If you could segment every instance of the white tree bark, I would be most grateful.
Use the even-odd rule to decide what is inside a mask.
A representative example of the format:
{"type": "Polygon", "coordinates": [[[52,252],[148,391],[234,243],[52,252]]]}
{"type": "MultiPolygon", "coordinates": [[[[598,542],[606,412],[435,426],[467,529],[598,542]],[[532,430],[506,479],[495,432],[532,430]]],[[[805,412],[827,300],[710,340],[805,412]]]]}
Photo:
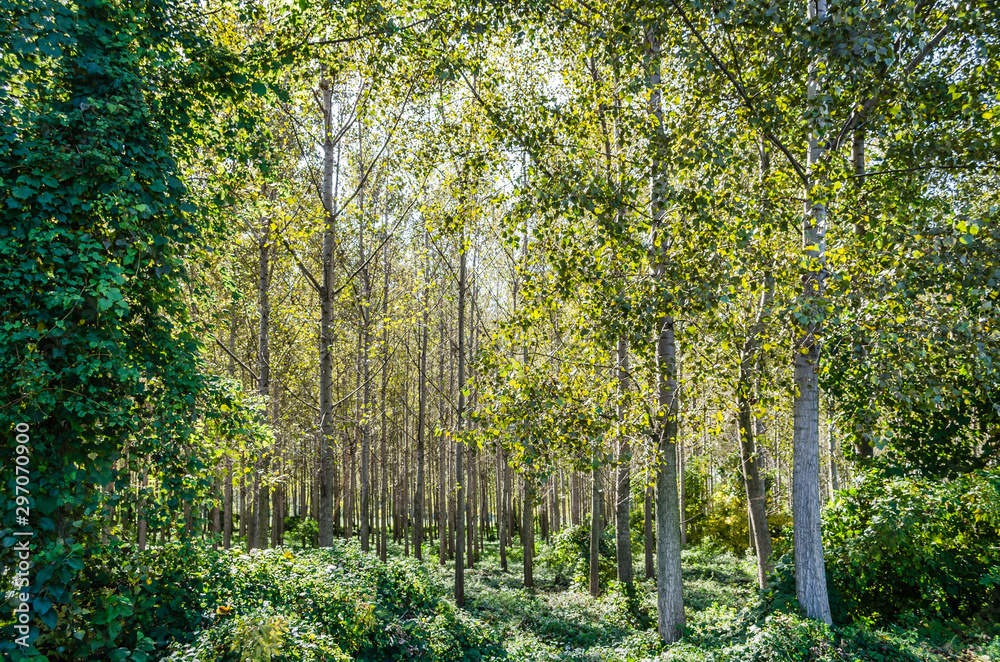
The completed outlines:
{"type": "MultiPolygon", "coordinates": [[[[793,515],[796,583],[797,596],[808,617],[832,624],[827,591],[821,534],[819,468],[819,397],[818,374],[820,346],[816,338],[819,326],[811,321],[800,327],[795,349],[793,417],[793,515]]],[[[823,152],[819,137],[825,123],[821,116],[813,120],[809,133],[807,177],[811,178],[805,194],[803,225],[803,251],[811,266],[803,276],[803,307],[808,315],[816,310],[823,293],[824,237],[827,212],[825,204],[812,199],[813,171],[823,152]]],[[[811,106],[821,110],[824,106],[820,99],[819,68],[817,62],[811,62],[809,70],[807,97],[811,106]]],[[[811,20],[824,20],[827,13],[826,0],[808,0],[808,13],[811,20]]]]}
{"type": "MultiPolygon", "coordinates": [[[[660,317],[656,343],[656,355],[658,374],[658,397],[659,415],[653,438],[657,449],[656,494],[656,558],[658,631],[664,642],[673,643],[680,638],[685,621],[681,567],[681,538],[677,467],[677,425],[679,409],[679,387],[677,379],[677,356],[673,316],[667,311],[660,317]]],[[[663,123],[660,84],[660,45],[657,34],[648,34],[650,65],[648,84],[650,88],[650,109],[655,118],[655,128],[658,137],[662,137],[663,123]]],[[[650,207],[654,238],[662,240],[664,212],[663,197],[666,184],[657,152],[659,145],[653,145],[653,175],[650,188],[650,207]]],[[[663,257],[655,246],[650,246],[650,256],[656,282],[661,283],[664,277],[663,257]]]]}

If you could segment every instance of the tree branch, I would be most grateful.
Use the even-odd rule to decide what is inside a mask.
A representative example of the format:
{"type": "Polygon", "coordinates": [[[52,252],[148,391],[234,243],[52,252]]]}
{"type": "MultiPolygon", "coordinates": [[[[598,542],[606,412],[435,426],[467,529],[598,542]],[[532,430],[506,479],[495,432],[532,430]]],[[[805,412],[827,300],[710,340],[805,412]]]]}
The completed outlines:
{"type": "MultiPolygon", "coordinates": [[[[694,34],[696,38],[709,55],[716,65],[724,74],[734,87],[750,111],[755,115],[759,115],[758,111],[744,88],[717,56],[688,17],[683,9],[676,0],[670,0],[681,16],[684,23],[694,34]]],[[[808,175],[786,146],[775,136],[768,131],[762,129],[764,137],[776,147],[786,158],[802,181],[804,185],[808,185],[808,175]]]]}

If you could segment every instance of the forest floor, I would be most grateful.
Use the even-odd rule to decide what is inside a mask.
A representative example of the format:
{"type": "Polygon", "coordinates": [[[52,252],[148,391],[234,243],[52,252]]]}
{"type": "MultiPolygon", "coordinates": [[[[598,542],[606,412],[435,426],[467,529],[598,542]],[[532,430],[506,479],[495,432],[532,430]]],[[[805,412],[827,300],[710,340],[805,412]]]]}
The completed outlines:
{"type": "MultiPolygon", "coordinates": [[[[592,598],[585,588],[557,582],[552,570],[543,565],[535,566],[535,591],[527,591],[522,587],[523,565],[511,560],[508,572],[500,571],[495,549],[488,548],[484,559],[466,573],[467,612],[497,634],[510,660],[532,661],[625,662],[644,660],[707,661],[864,660],[1000,662],[1000,638],[993,634],[974,634],[932,623],[874,628],[855,626],[827,629],[788,613],[767,609],[757,589],[753,560],[718,551],[695,548],[685,550],[682,555],[687,626],[681,642],[664,650],[656,634],[655,582],[643,578],[642,565],[636,567],[638,610],[629,610],[624,594],[613,584],[600,598],[592,598]]],[[[436,565],[436,555],[425,562],[437,580],[447,587],[453,586],[453,568],[436,565]]]]}
{"type": "Polygon", "coordinates": [[[361,552],[356,539],[323,550],[291,547],[245,553],[238,549],[216,552],[172,546],[144,553],[136,566],[160,581],[151,583],[156,602],[179,605],[187,600],[197,612],[179,612],[178,625],[201,622],[199,631],[174,629],[158,612],[152,623],[140,623],[174,662],[228,662],[238,659],[336,661],[422,660],[436,662],[474,662],[490,660],[512,662],[856,662],[1000,662],[1000,624],[982,623],[975,632],[962,625],[908,618],[893,624],[850,624],[831,628],[798,616],[790,574],[779,575],[774,588],[765,594],[757,590],[754,561],[708,547],[692,547],[682,551],[686,620],[682,641],[664,648],[656,630],[655,585],[637,568],[634,599],[630,600],[613,577],[613,560],[603,559],[604,593],[596,599],[571,579],[581,569],[557,565],[553,548],[540,544],[533,591],[522,588],[523,566],[513,558],[507,571],[500,570],[495,543],[489,544],[475,568],[465,570],[466,602],[464,609],[455,608],[453,563],[440,567],[434,550],[421,562],[404,556],[400,547],[390,543],[388,564],[361,552]],[[186,588],[196,576],[203,591],[201,597],[186,588]]]}

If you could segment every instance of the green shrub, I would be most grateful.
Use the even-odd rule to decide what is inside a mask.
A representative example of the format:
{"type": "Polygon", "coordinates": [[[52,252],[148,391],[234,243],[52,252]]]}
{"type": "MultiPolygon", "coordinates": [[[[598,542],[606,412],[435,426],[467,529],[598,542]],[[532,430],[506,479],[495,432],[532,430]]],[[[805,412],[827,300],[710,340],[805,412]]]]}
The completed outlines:
{"type": "MultiPolygon", "coordinates": [[[[75,581],[73,601],[42,600],[46,609],[41,618],[49,627],[41,631],[33,646],[52,662],[73,659],[109,661],[131,660],[142,662],[156,656],[171,643],[192,641],[204,623],[203,608],[209,599],[204,570],[216,556],[211,552],[175,543],[141,552],[127,546],[114,549],[115,562],[109,562],[106,550],[78,545],[64,546],[69,558],[80,566],[75,581]]],[[[60,565],[55,563],[42,565],[36,576],[41,584],[60,565]]]]}
{"type": "Polygon", "coordinates": [[[995,623],[1000,612],[1000,549],[1000,470],[974,472],[946,482],[915,478],[877,479],[869,475],[855,488],[842,491],[825,514],[824,532],[828,571],[844,602],[843,607],[851,618],[886,622],[906,612],[937,619],[978,619],[995,623]]]}
{"type": "Polygon", "coordinates": [[[457,614],[443,598],[444,588],[429,577],[425,567],[410,559],[392,559],[384,565],[376,556],[360,552],[355,543],[337,543],[334,548],[296,551],[288,550],[221,551],[175,544],[124,554],[121,565],[93,564],[82,571],[81,591],[76,597],[81,611],[61,613],[56,627],[40,636],[36,646],[50,661],[75,660],[146,662],[168,656],[176,662],[298,662],[350,660],[420,660],[428,662],[458,662],[502,657],[502,648],[483,627],[463,614],[457,614]]]}
{"type": "MultiPolygon", "coordinates": [[[[554,571],[557,584],[571,582],[578,587],[585,587],[589,586],[590,560],[590,522],[581,525],[571,526],[553,536],[551,543],[545,545],[538,556],[538,565],[550,568],[554,571]]],[[[606,586],[617,577],[614,538],[613,529],[609,528],[602,533],[599,539],[600,582],[602,586],[606,586]]]]}
{"type": "Polygon", "coordinates": [[[286,518],[286,528],[285,537],[288,542],[303,548],[308,547],[314,548],[318,546],[318,522],[310,518],[304,519],[297,517],[286,518]]]}

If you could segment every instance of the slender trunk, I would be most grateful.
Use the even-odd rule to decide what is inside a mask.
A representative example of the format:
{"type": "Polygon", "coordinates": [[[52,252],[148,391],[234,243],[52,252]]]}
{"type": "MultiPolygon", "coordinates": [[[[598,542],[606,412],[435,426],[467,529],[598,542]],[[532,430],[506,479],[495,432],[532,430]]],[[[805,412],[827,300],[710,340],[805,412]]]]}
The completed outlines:
{"type": "Polygon", "coordinates": [[[595,597],[600,596],[600,581],[599,550],[600,536],[603,526],[601,514],[602,508],[602,502],[599,457],[595,454],[593,461],[591,500],[591,517],[589,563],[589,590],[591,595],[595,597]]]}
{"type": "Polygon", "coordinates": [[[833,420],[828,419],[828,438],[829,460],[829,469],[831,500],[835,492],[840,489],[840,484],[837,467],[836,458],[836,451],[837,445],[835,431],[835,425],[833,420]]]}
{"type": "Polygon", "coordinates": [[[659,405],[661,413],[656,436],[658,459],[656,482],[656,529],[658,631],[667,644],[678,640],[685,622],[680,555],[680,518],[677,485],[676,447],[677,437],[677,414],[679,407],[679,389],[675,378],[676,364],[676,349],[672,316],[668,315],[662,324],[657,344],[657,361],[659,368],[659,405]]]}
{"type": "MultiPolygon", "coordinates": [[[[319,424],[320,434],[318,490],[319,494],[317,513],[318,527],[318,543],[321,548],[333,546],[334,526],[334,457],[335,431],[333,405],[333,382],[334,378],[333,357],[335,332],[334,307],[334,267],[336,204],[335,187],[335,161],[332,123],[333,113],[333,82],[326,78],[325,66],[320,84],[322,92],[324,125],[322,199],[325,215],[322,255],[322,281],[320,294],[321,316],[319,339],[320,368],[319,373],[319,424]]],[[[339,141],[336,161],[339,176],[339,141]]]]}
{"type": "Polygon", "coordinates": [[[525,588],[533,588],[534,534],[534,523],[533,519],[534,503],[534,491],[526,478],[523,485],[524,491],[521,526],[521,540],[523,552],[523,584],[525,588]]]}
{"type": "MultiPolygon", "coordinates": [[[[476,519],[478,505],[477,496],[478,492],[477,477],[477,450],[476,443],[467,444],[467,493],[466,516],[467,536],[466,547],[467,567],[471,569],[475,563],[476,519]]],[[[475,304],[475,289],[474,284],[469,287],[471,303],[469,310],[469,319],[468,350],[470,354],[474,354],[475,304]]],[[[475,261],[472,269],[475,271],[475,261]]],[[[459,334],[463,333],[460,327],[459,334]]]]}
{"type": "Polygon", "coordinates": [[[223,545],[224,549],[230,549],[233,529],[233,524],[232,520],[233,512],[233,493],[232,470],[232,458],[227,456],[225,461],[226,465],[224,484],[224,502],[223,525],[223,545]]]}
{"type": "MultiPolygon", "coordinates": [[[[370,364],[369,358],[371,343],[371,279],[368,267],[362,266],[362,275],[363,296],[360,313],[363,326],[361,354],[363,387],[363,407],[361,421],[361,441],[359,533],[362,552],[370,552],[370,503],[371,499],[370,486],[371,429],[369,418],[371,409],[370,364]]],[[[361,224],[359,231],[359,258],[362,265],[366,263],[367,257],[365,252],[364,233],[364,187],[362,186],[359,201],[361,224]]]]}
{"type": "MultiPolygon", "coordinates": [[[[677,424],[679,409],[679,399],[674,322],[673,316],[663,310],[656,342],[656,356],[658,379],[658,418],[654,440],[657,451],[656,494],[656,574],[658,625],[658,633],[665,642],[672,643],[678,640],[685,622],[680,552],[681,538],[677,467],[677,424]]],[[[658,35],[648,34],[651,66],[649,76],[651,114],[655,115],[655,131],[662,135],[663,127],[660,82],[660,45],[658,35]]],[[[651,213],[655,231],[662,239],[664,214],[663,200],[666,181],[661,169],[661,161],[658,154],[654,154],[651,187],[651,213]]],[[[656,283],[662,288],[665,268],[663,256],[654,252],[650,257],[654,266],[656,283]]]]}
{"type": "Polygon", "coordinates": [[[141,495],[138,501],[137,508],[138,519],[137,526],[137,546],[140,551],[145,551],[147,546],[147,537],[148,523],[145,517],[145,511],[147,500],[145,496],[145,490],[147,486],[148,474],[148,470],[144,468],[140,485],[140,491],[141,495]]]}
{"type": "Polygon", "coordinates": [[[465,351],[464,328],[465,319],[466,251],[463,240],[460,251],[458,310],[458,386],[457,437],[455,447],[455,475],[457,492],[456,532],[455,595],[456,604],[460,607],[465,605],[464,581],[465,519],[466,495],[464,469],[464,442],[462,438],[465,398],[465,351]]]}
{"type": "MultiPolygon", "coordinates": [[[[851,157],[854,173],[854,186],[860,202],[865,179],[866,168],[865,159],[865,149],[866,133],[865,128],[861,126],[854,129],[852,144],[851,157]]],[[[867,416],[858,416],[855,421],[855,425],[860,426],[860,430],[855,435],[857,440],[856,453],[861,459],[871,459],[875,452],[871,444],[867,416]]],[[[855,223],[854,234],[861,238],[867,230],[858,213],[859,220],[855,223]]],[[[859,344],[856,351],[858,364],[863,361],[867,352],[864,344],[859,344]]]]}
{"type": "Polygon", "coordinates": [[[429,267],[428,234],[425,229],[424,238],[424,283],[422,320],[420,334],[420,348],[418,398],[418,421],[416,454],[417,472],[417,482],[414,505],[414,518],[417,524],[415,528],[414,545],[415,558],[422,559],[422,549],[424,510],[424,496],[425,490],[424,479],[424,467],[427,389],[427,359],[429,315],[429,298],[428,271],[429,267]]]}
{"type": "MultiPolygon", "coordinates": [[[[387,454],[387,417],[388,405],[387,401],[388,371],[388,306],[389,284],[389,263],[387,259],[383,292],[383,325],[382,348],[382,371],[380,395],[381,409],[381,423],[380,427],[382,464],[381,469],[381,490],[380,507],[381,519],[379,553],[382,563],[387,562],[386,525],[388,501],[387,454]]],[[[417,558],[419,558],[419,546],[418,551],[417,558]]]]}
{"type": "Polygon", "coordinates": [[[647,486],[644,491],[645,495],[644,512],[644,543],[645,579],[652,579],[654,576],[653,545],[654,545],[652,523],[652,510],[653,486],[647,486]]]}
{"type": "Polygon", "coordinates": [[[247,514],[248,505],[246,479],[246,467],[245,456],[241,454],[240,488],[239,492],[240,520],[240,537],[246,539],[249,535],[249,518],[247,514]]]}
{"type": "Polygon", "coordinates": [[[680,531],[680,540],[682,548],[687,545],[687,525],[688,519],[686,513],[686,481],[685,466],[684,443],[678,432],[677,450],[678,466],[677,477],[679,501],[680,531]]]}
{"type": "Polygon", "coordinates": [[[761,589],[767,589],[767,575],[773,568],[771,557],[773,551],[772,542],[768,528],[766,513],[766,499],[760,474],[759,454],[757,450],[754,432],[755,426],[749,398],[738,394],[738,413],[739,419],[741,460],[745,491],[747,498],[751,531],[753,538],[753,545],[756,552],[758,573],[758,584],[761,589]]]}
{"type": "Polygon", "coordinates": [[[761,589],[767,589],[767,574],[773,569],[771,558],[773,549],[766,516],[766,497],[760,473],[759,454],[755,438],[756,426],[752,408],[757,399],[762,370],[760,350],[763,341],[764,323],[769,312],[773,290],[773,277],[767,272],[761,294],[757,314],[741,353],[739,375],[736,391],[740,443],[741,465],[748,505],[748,516],[757,560],[758,584],[761,589]]]}
{"type": "Polygon", "coordinates": [[[631,448],[624,430],[625,410],[625,400],[628,388],[628,341],[620,337],[617,348],[618,380],[618,434],[619,442],[616,477],[616,502],[615,517],[617,574],[618,581],[626,585],[628,591],[632,592],[633,578],[633,564],[630,533],[631,487],[630,476],[631,448]]]}
{"type": "Polygon", "coordinates": [[[579,473],[575,470],[571,472],[571,524],[578,527],[581,523],[582,519],[581,494],[579,473]]]}
{"type": "MultiPolygon", "coordinates": [[[[815,336],[821,331],[813,321],[798,327],[794,361],[793,440],[793,519],[796,585],[797,596],[808,617],[831,624],[831,616],[827,591],[821,534],[819,480],[819,391],[818,378],[820,346],[815,336]]],[[[822,156],[823,148],[818,137],[823,130],[818,124],[809,127],[808,164],[807,173],[810,178],[805,197],[803,224],[803,252],[810,265],[802,277],[803,293],[801,304],[807,316],[816,308],[823,293],[824,236],[827,210],[824,203],[812,199],[813,169],[822,156]]],[[[820,63],[812,62],[809,67],[807,94],[810,106],[818,105],[820,63]]],[[[826,0],[808,0],[808,13],[811,20],[818,22],[825,21],[827,12],[826,0]]]]}
{"type": "MultiPolygon", "coordinates": [[[[233,485],[232,458],[229,454],[225,456],[226,468],[224,490],[223,539],[223,549],[230,549],[233,529],[233,485]]],[[[230,378],[235,378],[235,371],[236,365],[235,361],[237,328],[236,319],[236,308],[233,304],[230,320],[228,374],[230,378]]]]}
{"type": "MultiPolygon", "coordinates": [[[[449,542],[449,493],[448,484],[450,469],[445,435],[439,433],[438,437],[439,447],[439,509],[440,533],[439,546],[439,564],[445,567],[450,547],[449,542]]],[[[443,430],[445,426],[445,405],[444,394],[445,372],[445,354],[446,349],[443,312],[440,321],[439,372],[439,382],[441,386],[438,403],[439,428],[443,430]]]]}
{"type": "Polygon", "coordinates": [[[501,488],[500,505],[498,512],[498,533],[501,569],[508,571],[507,548],[510,536],[508,528],[509,524],[511,480],[510,467],[507,460],[506,453],[498,448],[500,458],[502,482],[501,488]]]}
{"type": "MultiPolygon", "coordinates": [[[[258,241],[259,256],[258,293],[259,324],[258,337],[258,393],[262,402],[261,420],[265,423],[268,419],[268,401],[270,394],[270,368],[269,345],[270,310],[269,292],[270,280],[270,220],[261,216],[258,241]]],[[[267,507],[269,496],[266,482],[261,481],[261,476],[266,470],[266,461],[262,455],[255,463],[255,512],[257,516],[252,538],[252,547],[264,549],[268,547],[268,519],[269,513],[267,507]]],[[[266,195],[266,190],[262,190],[262,195],[266,195]]]]}

